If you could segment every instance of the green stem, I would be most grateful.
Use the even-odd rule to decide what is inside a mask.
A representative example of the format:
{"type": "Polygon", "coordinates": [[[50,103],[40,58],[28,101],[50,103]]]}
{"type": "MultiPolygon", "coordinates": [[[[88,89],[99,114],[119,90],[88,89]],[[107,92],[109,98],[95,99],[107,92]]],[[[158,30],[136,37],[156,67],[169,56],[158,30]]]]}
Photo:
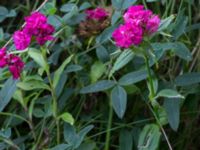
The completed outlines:
{"type": "Polygon", "coordinates": [[[105,149],[103,150],[109,150],[110,145],[110,141],[111,129],[112,124],[113,112],[111,103],[110,102],[109,109],[109,115],[107,128],[106,133],[106,138],[105,149]]]}
{"type": "Polygon", "coordinates": [[[57,144],[61,143],[60,142],[60,132],[59,123],[59,119],[57,118],[58,114],[57,107],[57,99],[54,86],[53,87],[53,82],[51,78],[50,71],[50,66],[48,65],[46,53],[46,49],[44,48],[42,48],[42,53],[47,65],[47,69],[45,69],[49,83],[50,84],[51,92],[53,103],[52,102],[53,110],[53,115],[56,121],[57,133],[57,144]]]}
{"type": "Polygon", "coordinates": [[[155,96],[154,86],[153,83],[153,79],[151,73],[149,62],[148,56],[145,55],[145,62],[148,74],[148,78],[150,87],[150,101],[152,101],[155,96]]]}

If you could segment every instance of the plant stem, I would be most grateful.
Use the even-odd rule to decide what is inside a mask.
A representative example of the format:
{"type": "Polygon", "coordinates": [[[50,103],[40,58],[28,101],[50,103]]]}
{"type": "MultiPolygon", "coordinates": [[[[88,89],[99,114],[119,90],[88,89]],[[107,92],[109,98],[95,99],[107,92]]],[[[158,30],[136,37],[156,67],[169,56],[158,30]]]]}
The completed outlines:
{"type": "Polygon", "coordinates": [[[153,83],[153,79],[151,73],[149,62],[148,56],[146,54],[145,57],[145,62],[148,74],[148,78],[150,87],[150,101],[152,101],[155,96],[154,87],[153,83]]]}
{"type": "Polygon", "coordinates": [[[49,66],[47,61],[46,50],[45,48],[40,48],[42,49],[42,53],[45,61],[46,61],[47,67],[47,69],[45,69],[47,76],[50,86],[53,103],[52,104],[53,111],[53,115],[56,121],[57,133],[57,144],[61,143],[60,142],[60,131],[59,124],[59,120],[57,116],[58,116],[57,107],[57,99],[54,86],[53,87],[53,82],[51,78],[49,66]]]}
{"type": "Polygon", "coordinates": [[[109,111],[109,115],[107,128],[106,133],[106,138],[105,149],[103,150],[109,150],[110,142],[111,127],[112,125],[113,112],[112,108],[111,101],[110,99],[109,111]]]}
{"type": "Polygon", "coordinates": [[[156,120],[156,121],[161,129],[162,132],[165,138],[169,148],[169,150],[173,150],[168,138],[166,133],[165,132],[165,131],[162,126],[162,125],[159,120],[156,114],[153,109],[149,104],[147,101],[147,104],[149,108],[154,116],[156,120]]]}

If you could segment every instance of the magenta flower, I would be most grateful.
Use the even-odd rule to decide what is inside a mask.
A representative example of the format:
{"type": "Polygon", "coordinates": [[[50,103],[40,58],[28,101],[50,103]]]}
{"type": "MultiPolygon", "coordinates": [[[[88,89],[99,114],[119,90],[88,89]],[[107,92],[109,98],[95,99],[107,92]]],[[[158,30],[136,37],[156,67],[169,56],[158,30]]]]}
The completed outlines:
{"type": "Polygon", "coordinates": [[[55,29],[52,25],[48,24],[47,19],[47,17],[41,13],[39,12],[35,12],[33,13],[29,16],[25,18],[26,24],[24,28],[24,32],[29,35],[31,36],[35,36],[38,43],[38,44],[43,45],[49,40],[53,40],[55,38],[51,35],[54,33],[55,29]]]}
{"type": "Polygon", "coordinates": [[[25,24],[25,29],[23,29],[27,32],[25,33],[36,36],[40,33],[40,30],[43,25],[47,23],[47,17],[41,13],[39,12],[33,12],[30,16],[26,17],[25,18],[26,26],[25,24]]]}
{"type": "Polygon", "coordinates": [[[160,19],[157,15],[153,15],[155,16],[151,16],[153,17],[149,19],[146,26],[146,29],[149,34],[155,33],[158,29],[160,23],[160,19]]]}
{"type": "Polygon", "coordinates": [[[112,36],[115,41],[117,46],[124,48],[128,48],[133,45],[139,45],[142,41],[143,37],[141,36],[143,36],[143,32],[142,28],[137,25],[133,23],[127,23],[123,25],[118,26],[120,27],[118,28],[113,32],[112,36]]]}
{"type": "Polygon", "coordinates": [[[16,31],[13,36],[14,43],[17,50],[23,50],[27,48],[30,44],[31,40],[31,36],[27,34],[22,30],[23,31],[16,31]]]}
{"type": "Polygon", "coordinates": [[[45,24],[41,26],[40,32],[36,37],[36,39],[39,45],[43,45],[47,42],[45,41],[48,41],[54,40],[54,37],[51,35],[53,34],[55,30],[53,26],[49,24],[45,24]]]}
{"type": "Polygon", "coordinates": [[[99,7],[95,9],[86,10],[87,18],[90,19],[96,20],[99,21],[106,19],[108,16],[108,14],[104,8],[101,8],[99,7]]]}
{"type": "Polygon", "coordinates": [[[160,23],[160,18],[156,15],[153,14],[151,10],[145,10],[143,5],[135,5],[137,6],[132,6],[128,8],[128,9],[123,16],[125,24],[120,26],[114,31],[112,36],[115,41],[117,46],[124,48],[129,48],[129,47],[134,45],[138,45],[142,42],[143,38],[143,36],[147,36],[157,31],[160,23]]]}
{"type": "Polygon", "coordinates": [[[12,54],[9,54],[7,58],[8,60],[8,66],[9,70],[13,76],[14,79],[18,79],[19,78],[24,66],[24,63],[21,59],[21,58],[12,54]]]}
{"type": "Polygon", "coordinates": [[[2,48],[1,50],[0,48],[0,68],[4,68],[7,64],[6,53],[6,48],[2,48]]]}

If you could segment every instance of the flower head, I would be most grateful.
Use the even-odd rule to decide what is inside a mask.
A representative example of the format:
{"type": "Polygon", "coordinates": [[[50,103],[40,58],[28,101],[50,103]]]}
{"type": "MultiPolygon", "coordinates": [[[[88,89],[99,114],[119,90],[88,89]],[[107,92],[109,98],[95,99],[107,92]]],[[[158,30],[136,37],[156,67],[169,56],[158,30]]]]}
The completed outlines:
{"type": "Polygon", "coordinates": [[[145,10],[143,5],[135,5],[137,6],[132,6],[128,8],[128,9],[123,16],[124,20],[125,23],[118,28],[113,32],[113,37],[115,41],[117,46],[125,48],[129,48],[131,46],[135,45],[139,45],[142,41],[143,40],[143,36],[147,35],[147,36],[152,34],[157,31],[158,28],[160,23],[160,18],[156,15],[153,14],[151,10],[145,10]]]}
{"type": "Polygon", "coordinates": [[[6,53],[6,48],[2,48],[1,50],[0,48],[0,68],[4,68],[7,64],[6,53]]]}
{"type": "Polygon", "coordinates": [[[87,18],[90,19],[96,20],[99,21],[106,19],[108,16],[108,14],[105,9],[99,7],[95,9],[92,9],[86,10],[87,18]]]}
{"type": "Polygon", "coordinates": [[[21,58],[15,55],[11,54],[10,53],[7,57],[8,65],[9,70],[13,76],[14,79],[18,79],[19,78],[24,66],[24,63],[21,59],[21,58]]]}
{"type": "Polygon", "coordinates": [[[156,15],[152,16],[148,21],[146,27],[147,32],[150,34],[151,34],[157,31],[160,23],[160,18],[156,15]]]}
{"type": "Polygon", "coordinates": [[[143,31],[142,28],[137,25],[133,23],[127,23],[123,25],[118,26],[120,27],[118,28],[113,32],[112,36],[116,42],[116,45],[120,47],[127,48],[133,45],[137,45],[141,43],[143,38],[142,35],[143,35],[143,31]]]}
{"type": "Polygon", "coordinates": [[[42,26],[47,23],[47,17],[43,14],[39,12],[33,12],[30,16],[26,17],[25,18],[26,26],[25,24],[25,29],[26,33],[30,34],[31,35],[37,36],[38,32],[39,33],[42,26]]]}
{"type": "Polygon", "coordinates": [[[14,43],[17,50],[22,50],[26,49],[29,45],[31,41],[31,36],[27,34],[22,30],[23,31],[16,31],[13,36],[14,43]]]}

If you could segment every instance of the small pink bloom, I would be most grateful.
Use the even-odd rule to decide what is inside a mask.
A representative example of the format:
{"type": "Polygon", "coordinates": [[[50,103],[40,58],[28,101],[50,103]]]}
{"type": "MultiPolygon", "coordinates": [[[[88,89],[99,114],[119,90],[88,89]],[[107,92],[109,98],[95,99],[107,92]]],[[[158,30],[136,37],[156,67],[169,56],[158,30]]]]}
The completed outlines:
{"type": "Polygon", "coordinates": [[[16,31],[13,36],[14,43],[17,50],[23,50],[27,48],[30,44],[31,40],[31,36],[27,34],[22,30],[23,31],[16,31]]]}
{"type": "Polygon", "coordinates": [[[93,19],[99,21],[104,20],[107,16],[108,18],[108,14],[105,9],[99,7],[95,9],[90,10],[92,9],[88,10],[86,10],[87,18],[89,19],[93,19]]]}
{"type": "Polygon", "coordinates": [[[151,16],[153,17],[149,19],[146,26],[146,29],[149,34],[152,34],[157,31],[160,24],[160,19],[157,15],[153,15],[155,16],[151,16]]]}
{"type": "Polygon", "coordinates": [[[7,49],[4,48],[0,49],[0,68],[4,68],[7,64],[6,54],[6,50],[7,49]]]}
{"type": "Polygon", "coordinates": [[[46,16],[39,12],[34,12],[29,16],[25,18],[26,24],[24,28],[24,32],[27,34],[31,36],[35,36],[38,43],[38,44],[43,45],[47,42],[46,41],[52,40],[55,38],[52,36],[55,31],[55,29],[52,25],[48,24],[46,16]]]}
{"type": "Polygon", "coordinates": [[[148,10],[144,10],[144,6],[143,8],[140,4],[139,6],[134,6],[130,7],[124,15],[123,17],[125,22],[137,22],[135,23],[142,25],[140,26],[145,26],[145,25],[147,22],[149,18],[152,14],[152,11],[148,10]]]}
{"type": "Polygon", "coordinates": [[[33,12],[30,16],[26,17],[25,18],[26,26],[25,24],[25,29],[26,33],[33,35],[37,35],[38,33],[39,31],[40,33],[40,29],[42,25],[47,23],[47,17],[43,14],[39,12],[33,12]]]}
{"type": "Polygon", "coordinates": [[[120,27],[118,28],[114,31],[112,36],[115,41],[117,46],[124,48],[129,48],[129,47],[134,45],[138,45],[142,42],[143,36],[142,38],[143,32],[142,28],[137,25],[133,23],[127,23],[123,25],[118,26],[120,27]]]}
{"type": "Polygon", "coordinates": [[[21,59],[21,58],[12,54],[9,54],[7,58],[8,60],[8,66],[9,70],[13,76],[14,79],[18,79],[19,78],[24,66],[24,63],[21,59]]]}

